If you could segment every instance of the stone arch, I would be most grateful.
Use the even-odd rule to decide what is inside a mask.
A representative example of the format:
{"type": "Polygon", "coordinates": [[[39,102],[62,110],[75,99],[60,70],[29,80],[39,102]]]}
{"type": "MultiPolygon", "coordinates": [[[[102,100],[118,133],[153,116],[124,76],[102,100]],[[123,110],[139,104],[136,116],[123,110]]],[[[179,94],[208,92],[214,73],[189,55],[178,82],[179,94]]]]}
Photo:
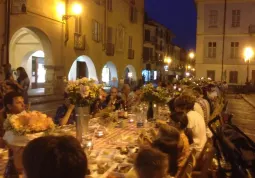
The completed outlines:
{"type": "Polygon", "coordinates": [[[73,63],[69,71],[68,78],[68,80],[75,80],[80,77],[77,76],[77,62],[85,62],[86,64],[86,69],[84,70],[87,70],[86,77],[93,79],[98,81],[98,79],[95,66],[93,62],[90,57],[89,57],[85,55],[81,55],[83,56],[79,56],[73,63]]]}
{"type": "Polygon", "coordinates": [[[125,68],[124,75],[126,80],[127,76],[128,77],[132,78],[133,81],[137,81],[137,74],[135,68],[131,65],[127,65],[125,68]],[[132,76],[131,77],[127,75],[130,75],[128,73],[132,74],[132,76]]]}
{"type": "Polygon", "coordinates": [[[113,86],[117,87],[118,85],[118,76],[117,69],[115,65],[112,61],[108,61],[104,66],[102,70],[102,74],[101,72],[102,78],[102,82],[106,83],[106,85],[113,86]],[[108,72],[103,70],[108,70],[109,74],[109,76],[105,76],[107,75],[107,73],[108,72]],[[105,73],[103,72],[107,72],[105,73]]]}
{"type": "MultiPolygon", "coordinates": [[[[19,29],[12,35],[9,46],[10,51],[9,52],[9,63],[11,64],[13,69],[15,69],[18,67],[23,66],[26,70],[30,79],[32,88],[44,88],[45,86],[44,84],[46,79],[47,82],[52,82],[54,71],[53,73],[48,71],[46,67],[46,66],[50,66],[54,65],[53,58],[52,50],[52,46],[48,36],[47,36],[45,32],[38,28],[29,26],[31,27],[23,27],[19,29]],[[47,74],[43,76],[43,81],[39,82],[37,80],[38,76],[34,76],[32,69],[33,67],[32,59],[32,55],[38,51],[43,51],[43,56],[40,60],[40,65],[47,74]]],[[[37,72],[38,67],[35,67],[36,74],[39,74],[38,70],[37,72]]],[[[34,61],[38,61],[39,59],[34,59],[34,61]]],[[[52,89],[52,85],[51,83],[51,87],[52,89]]]]}

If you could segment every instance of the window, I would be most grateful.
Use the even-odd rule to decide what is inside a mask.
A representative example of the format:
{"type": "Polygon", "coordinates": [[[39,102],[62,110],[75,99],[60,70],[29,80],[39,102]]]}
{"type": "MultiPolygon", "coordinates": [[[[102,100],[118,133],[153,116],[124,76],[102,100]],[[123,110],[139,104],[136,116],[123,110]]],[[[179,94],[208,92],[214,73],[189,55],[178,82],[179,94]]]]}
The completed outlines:
{"type": "Polygon", "coordinates": [[[218,11],[216,10],[211,10],[209,13],[209,27],[217,27],[218,19],[218,11]]]}
{"type": "Polygon", "coordinates": [[[213,70],[207,70],[207,78],[209,78],[214,81],[215,79],[215,71],[213,70]]]}
{"type": "Polygon", "coordinates": [[[239,56],[239,42],[231,42],[231,56],[230,56],[232,59],[240,57],[239,56]]]}
{"type": "Polygon", "coordinates": [[[240,10],[232,10],[232,27],[240,27],[240,17],[241,13],[240,15],[240,10]]]}
{"type": "Polygon", "coordinates": [[[100,23],[94,20],[92,20],[92,37],[94,41],[99,42],[101,39],[101,25],[99,24],[100,23]]]}
{"type": "Polygon", "coordinates": [[[238,83],[238,72],[236,71],[230,71],[229,74],[229,83],[238,83]]]}
{"type": "Polygon", "coordinates": [[[108,27],[107,30],[107,41],[108,43],[112,43],[113,35],[113,31],[112,27],[108,27]]]}
{"type": "Polygon", "coordinates": [[[108,11],[112,11],[112,0],[107,0],[107,7],[108,11]]]}
{"type": "Polygon", "coordinates": [[[153,55],[152,57],[153,52],[153,48],[144,47],[143,50],[143,60],[146,61],[152,60],[153,58],[152,59],[153,55]]]}
{"type": "Polygon", "coordinates": [[[216,56],[216,42],[209,42],[208,45],[208,57],[211,58],[215,58],[216,56]]]}
{"type": "Polygon", "coordinates": [[[136,23],[137,21],[137,11],[136,7],[131,5],[130,8],[130,20],[132,23],[136,23]]]}
{"type": "Polygon", "coordinates": [[[80,31],[82,31],[81,27],[82,23],[80,15],[79,17],[78,15],[75,19],[75,33],[79,34],[83,33],[80,31]]]}
{"type": "Polygon", "coordinates": [[[129,49],[132,49],[132,44],[133,40],[132,36],[129,36],[129,40],[128,45],[129,49]]]}
{"type": "Polygon", "coordinates": [[[145,41],[150,41],[150,30],[145,30],[145,41]]]}

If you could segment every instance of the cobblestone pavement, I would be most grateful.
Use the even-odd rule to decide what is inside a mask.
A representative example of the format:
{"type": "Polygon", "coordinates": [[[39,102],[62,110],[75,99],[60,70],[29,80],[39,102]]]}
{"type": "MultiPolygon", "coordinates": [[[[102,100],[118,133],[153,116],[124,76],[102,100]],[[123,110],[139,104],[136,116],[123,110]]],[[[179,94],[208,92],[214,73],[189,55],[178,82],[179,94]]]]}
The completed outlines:
{"type": "Polygon", "coordinates": [[[228,112],[232,113],[234,116],[232,122],[233,120],[233,124],[234,124],[237,126],[244,132],[253,140],[255,141],[255,108],[247,102],[241,97],[237,97],[234,95],[229,95],[228,98],[229,103],[228,106],[228,112]]]}

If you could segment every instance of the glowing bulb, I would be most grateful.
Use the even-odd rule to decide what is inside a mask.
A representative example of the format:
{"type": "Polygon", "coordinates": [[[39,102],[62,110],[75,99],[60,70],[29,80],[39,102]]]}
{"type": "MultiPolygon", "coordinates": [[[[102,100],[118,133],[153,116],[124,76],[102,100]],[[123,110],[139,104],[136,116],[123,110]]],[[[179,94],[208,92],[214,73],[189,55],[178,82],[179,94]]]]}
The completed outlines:
{"type": "Polygon", "coordinates": [[[72,9],[73,14],[78,15],[80,15],[82,12],[82,6],[79,4],[73,4],[72,9]]]}
{"type": "Polygon", "coordinates": [[[61,16],[65,15],[65,4],[63,2],[59,2],[56,7],[56,9],[57,13],[61,16]]]}
{"type": "Polygon", "coordinates": [[[195,56],[196,55],[192,52],[191,53],[190,51],[189,56],[192,60],[195,56]]]}
{"type": "Polygon", "coordinates": [[[244,49],[244,53],[245,61],[249,60],[253,57],[254,53],[252,48],[250,47],[248,47],[244,49]]]}

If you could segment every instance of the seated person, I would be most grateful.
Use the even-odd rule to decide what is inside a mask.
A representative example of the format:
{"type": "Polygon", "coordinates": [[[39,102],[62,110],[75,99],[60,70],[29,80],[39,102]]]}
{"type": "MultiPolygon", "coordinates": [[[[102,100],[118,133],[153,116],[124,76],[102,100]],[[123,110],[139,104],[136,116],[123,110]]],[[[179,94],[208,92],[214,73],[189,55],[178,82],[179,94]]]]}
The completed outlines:
{"type": "Polygon", "coordinates": [[[148,147],[149,148],[144,148],[139,151],[135,161],[135,169],[139,178],[166,178],[168,175],[168,160],[167,155],[166,155],[159,151],[148,147]]]}
{"type": "Polygon", "coordinates": [[[180,170],[184,165],[190,153],[190,148],[188,139],[185,133],[185,129],[187,128],[188,123],[188,119],[185,113],[181,112],[173,112],[170,117],[172,122],[177,129],[179,130],[180,134],[180,141],[179,145],[181,152],[178,161],[178,169],[180,170]]]}
{"type": "Polygon", "coordinates": [[[105,101],[106,105],[112,107],[114,107],[114,110],[119,110],[121,107],[123,102],[122,101],[122,100],[120,96],[118,96],[118,89],[116,87],[112,87],[110,91],[110,95],[108,95],[105,101]]]}
{"type": "Polygon", "coordinates": [[[64,97],[64,104],[62,106],[58,107],[55,118],[54,119],[54,123],[58,125],[61,125],[74,124],[76,120],[75,118],[75,114],[74,110],[75,106],[72,104],[71,104],[69,99],[68,98],[67,94],[65,92],[64,97]]]}
{"type": "Polygon", "coordinates": [[[152,147],[159,150],[164,153],[168,155],[168,165],[169,163],[168,171],[169,175],[174,176],[177,174],[178,170],[178,161],[180,153],[182,149],[179,148],[180,136],[180,134],[178,130],[173,127],[172,127],[165,124],[160,126],[160,129],[158,134],[158,138],[152,143],[152,147]]]}
{"type": "Polygon", "coordinates": [[[25,148],[23,154],[23,162],[25,177],[28,178],[85,178],[85,176],[88,171],[87,159],[83,149],[81,148],[80,144],[74,137],[70,136],[59,136],[61,137],[53,136],[48,136],[44,137],[40,137],[29,142],[25,148]]]}
{"type": "Polygon", "coordinates": [[[24,111],[25,111],[25,106],[23,97],[20,93],[16,92],[12,91],[14,92],[11,92],[7,93],[4,97],[4,107],[7,114],[18,114],[24,111]]]}
{"type": "Polygon", "coordinates": [[[175,101],[175,110],[178,112],[185,112],[188,118],[188,123],[187,130],[189,130],[192,135],[193,143],[189,146],[191,146],[191,149],[195,149],[197,153],[197,155],[198,157],[203,148],[207,140],[206,131],[206,127],[204,119],[199,113],[193,110],[195,102],[195,98],[189,95],[180,95],[175,101]]]}
{"type": "MultiPolygon", "coordinates": [[[[107,106],[105,102],[106,100],[107,94],[105,90],[101,90],[100,93],[99,97],[94,102],[91,106],[90,111],[91,115],[93,115],[95,117],[100,117],[104,112],[104,111],[108,110],[107,106]]],[[[108,112],[110,112],[109,110],[108,112]]]]}

